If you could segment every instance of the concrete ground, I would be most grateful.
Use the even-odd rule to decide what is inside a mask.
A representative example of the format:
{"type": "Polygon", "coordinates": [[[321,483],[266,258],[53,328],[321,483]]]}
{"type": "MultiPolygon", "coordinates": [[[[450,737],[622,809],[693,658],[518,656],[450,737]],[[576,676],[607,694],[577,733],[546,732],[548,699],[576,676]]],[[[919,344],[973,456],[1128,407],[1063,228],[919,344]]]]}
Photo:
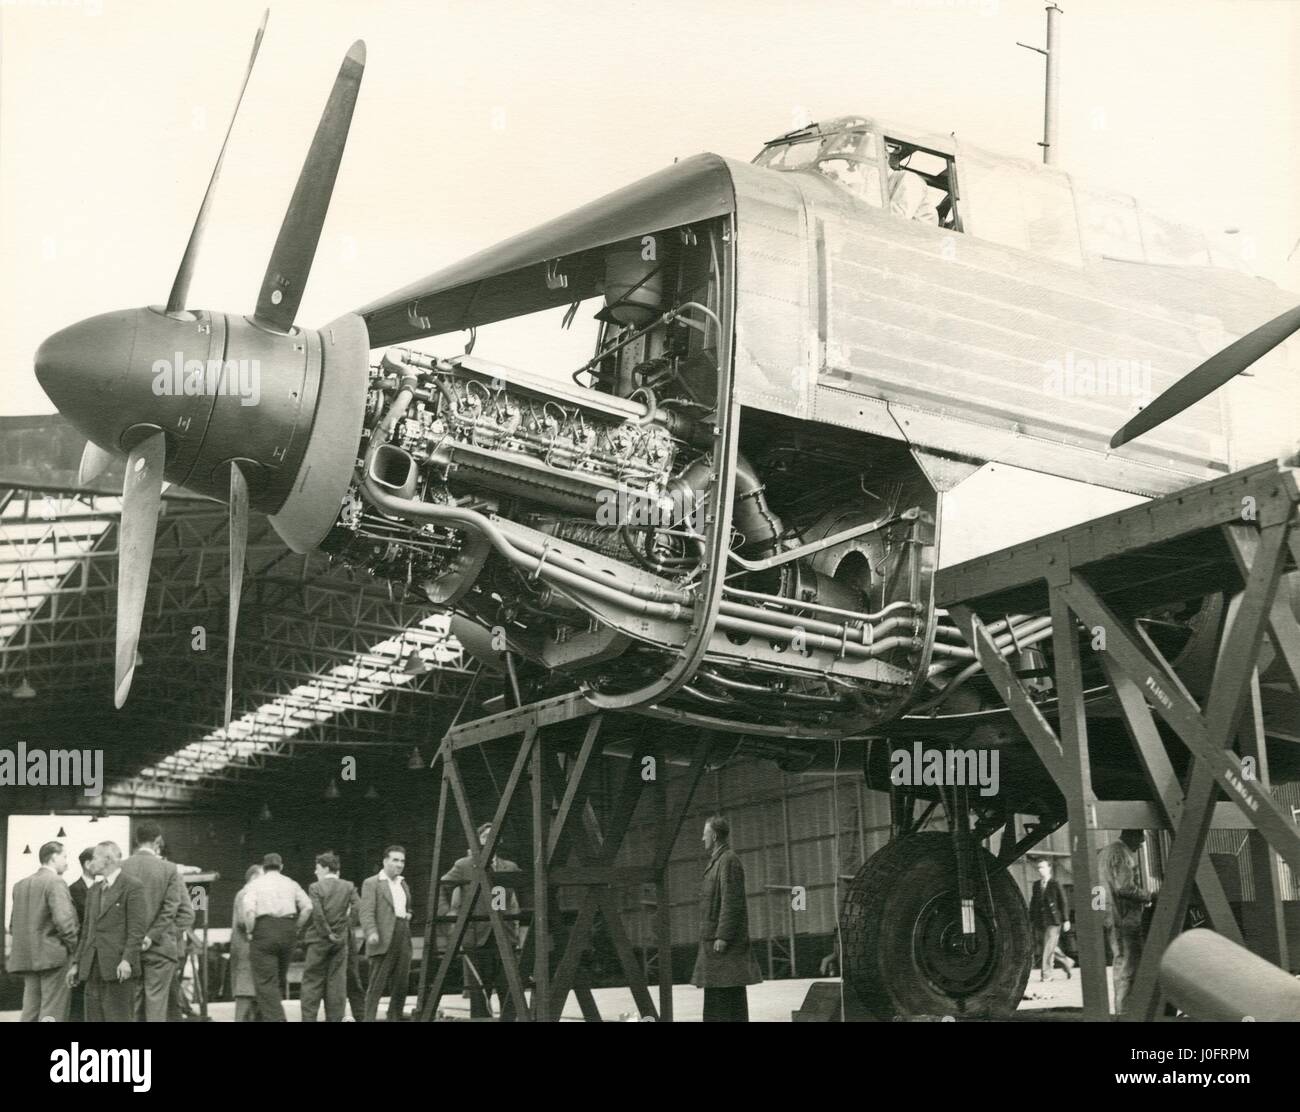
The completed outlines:
{"type": "MultiPolygon", "coordinates": [[[[800,1007],[813,979],[773,980],[750,987],[748,995],[751,1021],[790,1022],[792,1012],[800,1007]]],[[[1058,1009],[1081,1010],[1082,1001],[1079,975],[1067,981],[1064,972],[1058,970],[1053,980],[1041,983],[1036,969],[1031,975],[1020,1010],[1022,1014],[1051,1008],[1054,1018],[1070,1018],[1058,1009]]],[[[592,993],[606,1021],[617,1021],[621,1016],[633,1021],[638,1015],[630,990],[625,988],[597,988],[592,993]]],[[[689,1022],[701,1022],[703,991],[688,985],[676,985],[673,996],[675,1020],[689,1022]]],[[[440,1007],[445,1019],[468,1020],[470,1002],[460,995],[444,997],[440,1007]]],[[[234,1022],[234,1002],[216,1002],[210,1005],[209,1014],[216,1022],[234,1022]]],[[[562,1018],[567,1021],[582,1021],[581,1010],[571,994],[562,1018]]],[[[298,1000],[289,1000],[284,1004],[287,1020],[297,1022],[300,1018],[298,1000]]],[[[0,1022],[18,1021],[19,1011],[0,1012],[0,1022]]],[[[386,1014],[386,999],[380,1006],[380,1017],[386,1014]]],[[[408,1014],[415,1005],[412,996],[407,1003],[408,1014]]]]}

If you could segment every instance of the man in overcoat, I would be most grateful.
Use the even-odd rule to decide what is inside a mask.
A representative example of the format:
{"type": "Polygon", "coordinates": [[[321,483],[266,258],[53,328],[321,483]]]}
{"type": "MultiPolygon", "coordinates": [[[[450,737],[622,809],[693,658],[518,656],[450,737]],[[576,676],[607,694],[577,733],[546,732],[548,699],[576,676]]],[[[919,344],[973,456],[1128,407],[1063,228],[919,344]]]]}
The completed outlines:
{"type": "Polygon", "coordinates": [[[704,989],[704,1022],[748,1022],[747,986],[763,980],[750,948],[744,869],[739,857],[729,846],[730,824],[723,816],[715,815],[706,822],[703,831],[703,845],[710,858],[702,879],[700,894],[700,942],[692,983],[704,989]]]}

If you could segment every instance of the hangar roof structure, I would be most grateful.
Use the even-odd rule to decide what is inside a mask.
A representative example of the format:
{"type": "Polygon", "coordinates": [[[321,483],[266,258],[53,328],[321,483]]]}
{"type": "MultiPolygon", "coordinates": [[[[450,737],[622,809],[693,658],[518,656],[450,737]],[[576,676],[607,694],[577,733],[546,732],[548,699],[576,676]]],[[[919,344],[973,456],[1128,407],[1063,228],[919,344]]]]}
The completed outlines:
{"type": "Polygon", "coordinates": [[[76,477],[83,439],[62,417],[0,418],[0,732],[6,743],[93,746],[105,750],[105,792],[96,801],[73,796],[63,805],[163,810],[228,805],[268,791],[268,773],[286,772],[291,757],[324,749],[342,755],[368,750],[414,768],[420,745],[440,736],[464,701],[478,666],[446,631],[446,619],[429,605],[404,601],[379,581],[351,574],[320,553],[293,554],[259,514],[249,522],[246,580],[238,624],[233,711],[229,731],[222,727],[228,585],[227,506],[177,490],[165,491],[147,597],[135,684],[123,709],[112,706],[121,463],[82,488],[76,477]]]}

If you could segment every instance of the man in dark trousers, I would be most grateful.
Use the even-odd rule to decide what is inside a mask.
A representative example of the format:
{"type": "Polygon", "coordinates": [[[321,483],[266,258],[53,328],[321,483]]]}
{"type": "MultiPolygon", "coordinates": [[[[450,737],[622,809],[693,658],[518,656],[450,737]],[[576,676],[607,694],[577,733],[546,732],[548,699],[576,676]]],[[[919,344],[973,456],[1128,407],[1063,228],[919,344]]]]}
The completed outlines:
{"type": "Polygon", "coordinates": [[[1143,945],[1143,909],[1154,898],[1143,883],[1141,867],[1137,854],[1146,840],[1144,830],[1124,829],[1119,839],[1103,848],[1099,854],[1099,879],[1104,887],[1105,904],[1104,921],[1113,957],[1112,972],[1116,1015],[1123,1014],[1127,997],[1140,961],[1143,945]]]}
{"type": "Polygon", "coordinates": [[[115,842],[106,841],[97,844],[91,863],[91,873],[101,879],[92,887],[87,903],[85,928],[82,933],[76,960],[69,972],[69,984],[79,981],[85,985],[86,1019],[91,1022],[132,1022],[135,1018],[135,1003],[141,988],[141,962],[142,944],[148,925],[144,890],[141,882],[121,871],[121,849],[115,842]]]}
{"type": "Polygon", "coordinates": [[[142,946],[142,975],[136,1009],[137,1019],[149,1022],[167,1022],[172,979],[178,974],[180,934],[194,922],[194,912],[176,865],[161,858],[163,835],[159,824],[152,820],[142,820],[135,825],[135,852],[121,863],[122,872],[140,882],[144,890],[147,926],[142,946]]]}
{"type": "Polygon", "coordinates": [[[70,894],[62,876],[67,866],[67,857],[62,843],[51,841],[41,846],[38,853],[39,866],[35,873],[18,881],[13,888],[11,925],[12,947],[7,967],[9,972],[23,975],[24,987],[21,1021],[36,1022],[47,1018],[64,1022],[68,1017],[70,980],[68,975],[71,960],[78,947],[78,920],[70,894]]]}
{"type": "MultiPolygon", "coordinates": [[[[80,876],[69,886],[69,891],[78,919],[79,929],[84,929],[87,902],[91,889],[96,882],[95,877],[89,872],[89,866],[94,854],[94,847],[85,847],[79,855],[80,876]]],[[[69,1017],[72,1021],[85,1021],[85,990],[83,984],[77,983],[71,990],[69,1017]]]]}
{"type": "Polygon", "coordinates": [[[748,1022],[747,985],[760,982],[762,978],[750,949],[744,869],[739,858],[729,845],[730,825],[724,817],[715,815],[705,823],[702,841],[710,859],[703,875],[700,892],[700,942],[692,983],[704,989],[703,1018],[705,1022],[727,1021],[748,1022]]]}
{"type": "MultiPolygon", "coordinates": [[[[470,998],[471,1018],[492,1018],[491,1000],[494,990],[501,1000],[501,1021],[514,1021],[517,1011],[506,981],[504,963],[489,920],[476,918],[467,924],[462,947],[465,969],[464,981],[470,998]]],[[[449,914],[457,915],[463,902],[471,896],[475,882],[471,858],[468,854],[456,861],[451,869],[441,877],[441,883],[452,886],[449,903],[449,914]]],[[[518,916],[519,902],[514,887],[504,887],[510,881],[506,874],[519,872],[519,865],[504,857],[495,854],[490,866],[494,877],[501,878],[503,905],[499,910],[518,916]]],[[[512,948],[519,949],[519,919],[506,919],[504,925],[512,948]]],[[[480,824],[476,832],[480,846],[485,844],[493,828],[492,822],[480,824]]],[[[486,918],[488,910],[480,897],[472,915],[486,918]]]]}
{"type": "Polygon", "coordinates": [[[1038,858],[1037,865],[1039,880],[1033,884],[1029,909],[1030,922],[1039,943],[1040,963],[1040,981],[1048,980],[1052,971],[1054,959],[1060,958],[1069,980],[1074,963],[1059,947],[1061,931],[1070,929],[1064,893],[1059,883],[1054,879],[1052,862],[1045,858],[1038,858]]]}
{"type": "Polygon", "coordinates": [[[300,886],[282,873],[282,857],[277,852],[264,855],[262,875],[255,878],[243,889],[243,911],[245,928],[250,938],[250,964],[255,985],[258,1014],[261,1022],[284,1022],[285,1017],[281,995],[299,932],[305,927],[312,914],[312,904],[300,886]]]}
{"type": "Polygon", "coordinates": [[[346,993],[351,1019],[357,1022],[363,1022],[365,1014],[366,986],[362,978],[362,968],[364,945],[364,940],[358,940],[354,928],[359,927],[359,913],[355,913],[349,930],[346,975],[346,993]]]}
{"type": "Polygon", "coordinates": [[[365,1004],[365,1021],[375,1021],[380,998],[387,987],[390,997],[387,1017],[390,1022],[402,1019],[409,978],[412,949],[410,924],[413,906],[410,890],[402,874],[405,862],[405,848],[394,844],[385,850],[381,871],[363,882],[360,901],[359,914],[365,938],[365,951],[369,960],[370,974],[365,1004]]]}
{"type": "Polygon", "coordinates": [[[326,1022],[339,1022],[343,1020],[347,1002],[347,969],[352,940],[352,921],[359,899],[354,884],[339,877],[339,859],[333,852],[326,852],[316,856],[315,872],[317,880],[307,888],[313,911],[305,932],[306,956],[300,998],[302,1022],[316,1022],[323,994],[326,1022]]]}

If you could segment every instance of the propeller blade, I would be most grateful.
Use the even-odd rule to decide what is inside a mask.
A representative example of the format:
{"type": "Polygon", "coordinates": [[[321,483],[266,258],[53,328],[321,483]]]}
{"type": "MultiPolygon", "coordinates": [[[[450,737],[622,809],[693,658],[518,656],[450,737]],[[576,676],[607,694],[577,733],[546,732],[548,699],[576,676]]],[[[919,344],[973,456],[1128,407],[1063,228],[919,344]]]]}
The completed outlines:
{"type": "Polygon", "coordinates": [[[77,482],[78,488],[84,488],[92,483],[106,471],[115,459],[114,455],[106,451],[91,441],[87,441],[81,459],[78,472],[77,482]]]}
{"type": "Polygon", "coordinates": [[[268,8],[256,33],[252,49],[244,76],[223,142],[169,295],[166,308],[170,312],[184,309],[197,256],[218,178],[221,172],[228,142],[261,44],[269,16],[268,8]]]}
{"type": "Polygon", "coordinates": [[[118,539],[119,557],[117,596],[117,626],[115,680],[115,706],[121,709],[129,692],[135,668],[136,655],[159,514],[165,462],[165,437],[160,430],[149,435],[132,449],[128,455],[118,539]]]}
{"type": "Polygon", "coordinates": [[[1163,423],[1210,394],[1235,376],[1241,373],[1300,328],[1300,305],[1250,332],[1216,354],[1175,383],[1119,429],[1110,440],[1110,448],[1116,448],[1163,423]]]}
{"type": "Polygon", "coordinates": [[[254,317],[257,322],[276,331],[288,332],[294,321],[312,265],[340,163],[365,66],[366,48],[359,39],[348,51],[341,66],[302,169],[273,250],[258,296],[254,317]]]}
{"type": "Polygon", "coordinates": [[[229,521],[229,604],[224,721],[225,729],[229,729],[232,713],[234,656],[237,624],[241,600],[247,538],[249,502],[247,481],[238,462],[232,462],[230,466],[229,521]]]}

